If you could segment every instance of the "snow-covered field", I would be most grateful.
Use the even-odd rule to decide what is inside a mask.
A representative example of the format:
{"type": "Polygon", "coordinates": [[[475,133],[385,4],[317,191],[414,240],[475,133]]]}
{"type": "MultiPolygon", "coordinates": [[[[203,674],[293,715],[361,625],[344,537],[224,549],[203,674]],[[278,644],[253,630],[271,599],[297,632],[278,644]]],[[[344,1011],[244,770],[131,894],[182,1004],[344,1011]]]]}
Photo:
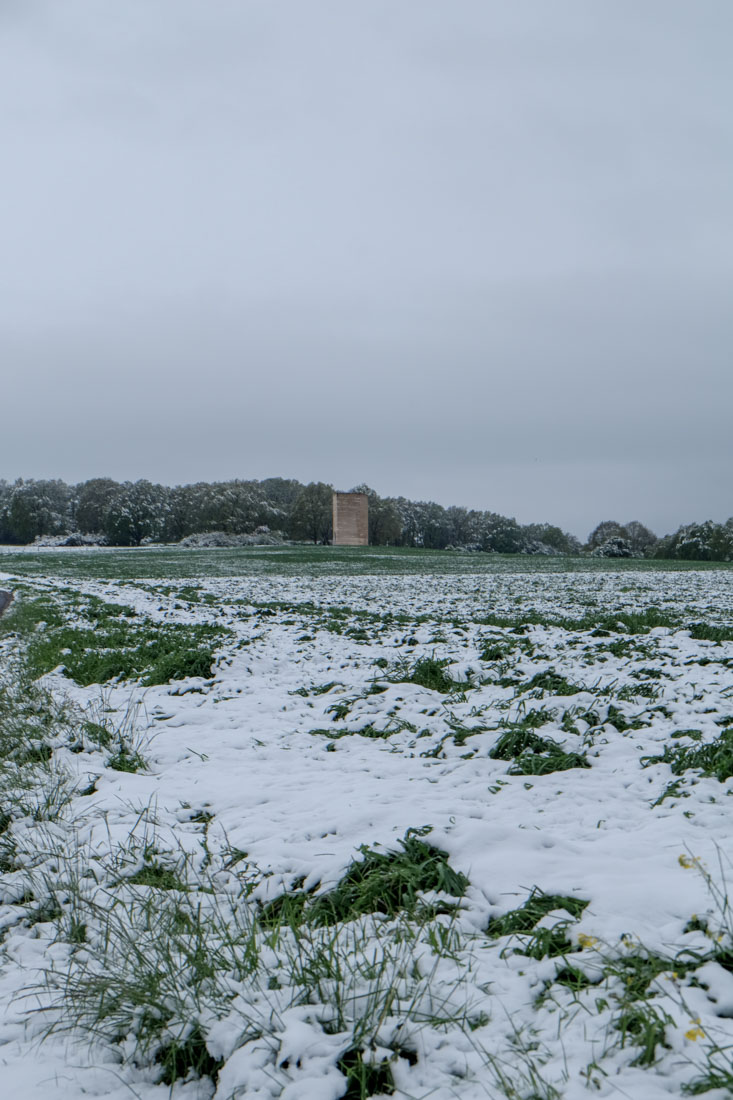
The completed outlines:
{"type": "Polygon", "coordinates": [[[0,586],[17,588],[14,615],[36,600],[57,610],[25,635],[32,645],[70,623],[100,638],[110,625],[104,604],[112,604],[121,630],[148,623],[152,632],[209,622],[219,628],[212,674],[145,686],[146,676],[81,686],[62,672],[74,655],[68,645],[36,690],[22,680],[11,614],[4,621],[5,723],[23,716],[33,753],[5,752],[0,813],[0,1070],[4,1095],[30,1100],[106,1097],[320,1100],[387,1095],[409,1098],[671,1097],[704,1078],[711,1098],[733,1095],[733,929],[726,896],[732,783],[724,776],[733,720],[733,583],[731,571],[545,573],[201,577],[193,580],[63,580],[50,574],[14,578],[8,557],[0,586]]]}

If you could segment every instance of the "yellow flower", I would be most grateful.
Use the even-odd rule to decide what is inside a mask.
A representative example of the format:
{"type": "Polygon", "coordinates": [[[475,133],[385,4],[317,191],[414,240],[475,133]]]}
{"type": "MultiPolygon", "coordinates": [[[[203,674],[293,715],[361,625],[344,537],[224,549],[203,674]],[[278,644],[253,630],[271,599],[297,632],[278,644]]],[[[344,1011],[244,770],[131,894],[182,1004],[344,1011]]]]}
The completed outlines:
{"type": "Polygon", "coordinates": [[[685,1038],[689,1040],[694,1041],[705,1036],[705,1032],[700,1025],[700,1019],[696,1017],[695,1021],[691,1021],[692,1025],[685,1033],[685,1038]]]}
{"type": "Polygon", "coordinates": [[[586,948],[593,947],[598,941],[596,937],[582,933],[578,933],[578,942],[581,948],[586,948]]]}
{"type": "Polygon", "coordinates": [[[679,865],[685,869],[691,869],[694,865],[694,860],[687,856],[681,853],[678,858],[679,865]]]}

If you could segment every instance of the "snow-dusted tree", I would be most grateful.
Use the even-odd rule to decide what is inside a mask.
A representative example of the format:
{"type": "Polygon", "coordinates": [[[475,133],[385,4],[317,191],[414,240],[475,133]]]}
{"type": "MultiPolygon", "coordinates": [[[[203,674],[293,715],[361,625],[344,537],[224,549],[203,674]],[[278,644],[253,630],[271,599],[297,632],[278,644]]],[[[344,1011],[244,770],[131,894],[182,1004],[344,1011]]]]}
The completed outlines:
{"type": "Polygon", "coordinates": [[[164,540],[173,542],[178,541],[190,534],[197,533],[192,523],[190,500],[190,492],[191,486],[178,486],[170,489],[164,540]]]}
{"type": "Polygon", "coordinates": [[[110,543],[121,546],[137,546],[144,540],[160,541],[164,538],[170,491],[167,487],[144,480],[140,480],[134,483],[126,482],[121,485],[118,493],[110,504],[106,514],[105,533],[110,543]]]}
{"type": "Polygon", "coordinates": [[[481,548],[486,551],[501,553],[520,553],[524,547],[525,542],[522,530],[513,517],[507,517],[489,512],[482,513],[480,525],[480,534],[481,548]]]}
{"type": "Polygon", "coordinates": [[[383,499],[371,488],[364,483],[355,487],[352,491],[366,494],[368,498],[368,528],[370,545],[398,545],[400,541],[402,530],[400,515],[394,501],[388,498],[383,499]]]}
{"type": "Polygon", "coordinates": [[[611,536],[598,546],[592,551],[593,556],[607,558],[629,558],[633,556],[632,550],[627,540],[619,536],[611,536]]]}
{"type": "Polygon", "coordinates": [[[75,491],[75,521],[76,529],[84,533],[95,534],[105,530],[107,512],[112,502],[121,490],[120,484],[109,478],[103,477],[89,480],[76,486],[75,491]]]}
{"type": "Polygon", "coordinates": [[[292,511],[299,492],[303,487],[299,480],[274,477],[260,481],[259,485],[265,499],[275,515],[280,518],[277,524],[280,528],[286,526],[286,521],[292,511]]]}
{"type": "Polygon", "coordinates": [[[19,479],[10,487],[6,502],[6,523],[9,540],[18,543],[31,543],[37,536],[69,533],[72,525],[72,494],[69,487],[61,480],[27,480],[19,479]]]}
{"type": "Polygon", "coordinates": [[[656,535],[652,531],[639,521],[634,520],[625,525],[626,535],[626,539],[632,551],[633,555],[641,557],[650,553],[654,548],[658,540],[656,535]]]}
{"type": "Polygon", "coordinates": [[[411,547],[422,545],[422,534],[418,516],[413,502],[403,497],[393,498],[393,502],[399,516],[401,528],[400,545],[411,547]]]}
{"type": "Polygon", "coordinates": [[[733,561],[733,527],[729,523],[721,524],[708,520],[701,523],[685,525],[672,535],[662,539],[656,552],[658,557],[705,561],[733,561]]]}
{"type": "Polygon", "coordinates": [[[185,486],[177,490],[177,506],[186,534],[220,530],[223,522],[224,510],[221,506],[221,501],[217,486],[204,482],[200,482],[185,486]]]}
{"type": "Polygon", "coordinates": [[[618,537],[623,539],[627,539],[627,532],[625,527],[616,521],[602,521],[588,536],[587,548],[593,550],[605,543],[609,538],[618,537]]]}
{"type": "Polygon", "coordinates": [[[460,506],[450,506],[445,511],[445,515],[448,538],[448,545],[455,547],[475,548],[479,546],[481,534],[481,524],[482,514],[474,510],[470,510],[460,506]]]}
{"type": "Polygon", "coordinates": [[[577,555],[581,549],[580,541],[569,533],[562,531],[559,527],[545,523],[525,525],[522,530],[527,550],[532,553],[548,551],[568,555],[577,555]]]}
{"type": "Polygon", "coordinates": [[[232,534],[250,533],[263,524],[267,524],[271,517],[271,510],[268,506],[258,482],[252,481],[235,480],[217,486],[219,507],[222,512],[223,524],[218,528],[232,534]]]}
{"type": "Polygon", "coordinates": [[[446,511],[441,505],[431,501],[411,501],[402,497],[395,498],[393,502],[400,516],[402,528],[401,545],[434,549],[443,549],[450,543],[449,525],[446,518],[446,511]]]}
{"type": "Polygon", "coordinates": [[[13,542],[12,531],[10,525],[9,512],[11,496],[11,487],[4,479],[0,479],[0,544],[13,542]]]}
{"type": "Polygon", "coordinates": [[[291,517],[291,532],[293,537],[311,541],[315,544],[329,542],[332,538],[332,518],[333,486],[320,482],[311,482],[301,489],[296,499],[291,517]]]}

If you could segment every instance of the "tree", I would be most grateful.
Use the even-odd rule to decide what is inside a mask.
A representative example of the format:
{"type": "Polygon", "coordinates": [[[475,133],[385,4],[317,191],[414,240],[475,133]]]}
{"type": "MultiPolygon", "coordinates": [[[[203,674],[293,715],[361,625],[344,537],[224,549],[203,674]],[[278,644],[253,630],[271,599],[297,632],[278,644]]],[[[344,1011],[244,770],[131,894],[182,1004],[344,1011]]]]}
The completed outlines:
{"type": "Polygon", "coordinates": [[[272,517],[272,512],[265,499],[259,483],[255,481],[235,480],[218,486],[220,493],[220,506],[223,511],[223,522],[220,529],[232,534],[252,533],[259,525],[267,524],[272,517]]]}
{"type": "Polygon", "coordinates": [[[17,479],[6,495],[3,522],[11,542],[29,543],[39,536],[65,534],[71,530],[72,494],[68,486],[61,480],[29,480],[17,479]]]}
{"type": "Polygon", "coordinates": [[[9,514],[11,495],[11,487],[3,478],[0,482],[0,544],[5,544],[13,542],[9,514]]]}
{"type": "Polygon", "coordinates": [[[611,536],[592,551],[593,556],[608,558],[629,558],[633,556],[632,550],[627,540],[619,536],[611,536]]]}
{"type": "Polygon", "coordinates": [[[514,518],[506,517],[486,511],[482,516],[480,527],[481,550],[502,553],[520,553],[524,547],[524,539],[522,530],[514,518]]]}
{"type": "Polygon", "coordinates": [[[538,546],[543,553],[542,548],[548,548],[558,554],[572,555],[580,553],[581,545],[579,540],[569,533],[562,531],[558,526],[546,524],[531,524],[523,526],[523,531],[529,552],[538,552],[532,548],[538,546]]]}
{"type": "Polygon", "coordinates": [[[417,506],[412,502],[403,497],[394,498],[393,502],[399,516],[401,528],[400,545],[411,547],[423,546],[423,536],[417,506]]]}
{"type": "Polygon", "coordinates": [[[626,524],[626,537],[633,554],[640,557],[650,553],[653,549],[658,541],[657,536],[648,528],[638,521],[634,520],[626,524]]]}
{"type": "Polygon", "coordinates": [[[480,541],[481,513],[474,510],[469,511],[465,507],[451,506],[446,509],[445,513],[448,535],[448,545],[455,547],[477,547],[480,541]]]}
{"type": "Polygon", "coordinates": [[[164,537],[165,541],[178,541],[190,534],[197,533],[192,522],[191,495],[192,486],[175,486],[169,493],[169,505],[166,518],[166,527],[164,537]]]}
{"type": "Polygon", "coordinates": [[[364,483],[355,487],[352,492],[364,493],[368,499],[368,536],[370,545],[398,545],[402,532],[402,526],[399,512],[394,501],[388,498],[383,500],[375,491],[364,483]]]}
{"type": "Polygon", "coordinates": [[[588,538],[587,549],[593,550],[599,547],[609,539],[615,537],[627,539],[627,529],[616,521],[602,521],[590,534],[588,538]]]}
{"type": "Polygon", "coordinates": [[[76,529],[86,534],[95,534],[104,532],[107,512],[112,502],[121,490],[120,484],[109,478],[103,477],[89,480],[76,486],[75,523],[76,529]]]}
{"type": "Polygon", "coordinates": [[[105,524],[105,533],[110,543],[121,546],[137,546],[144,540],[159,541],[164,537],[170,491],[166,486],[153,484],[145,480],[140,480],[134,483],[127,482],[120,485],[120,491],[110,505],[107,511],[105,524]]]}
{"type": "Polygon", "coordinates": [[[307,539],[315,544],[330,542],[332,538],[333,494],[333,486],[320,482],[311,482],[300,490],[296,498],[291,517],[291,532],[295,538],[307,539]]]}
{"type": "Polygon", "coordinates": [[[303,487],[301,483],[294,479],[288,479],[277,477],[261,480],[259,484],[265,499],[277,515],[279,520],[279,527],[286,526],[286,521],[294,506],[298,495],[303,487]]]}
{"type": "Polygon", "coordinates": [[[444,508],[435,502],[427,501],[411,501],[401,497],[392,501],[400,517],[402,531],[400,541],[402,545],[432,549],[444,549],[449,543],[449,529],[444,508]]]}
{"type": "Polygon", "coordinates": [[[400,544],[402,529],[400,516],[395,503],[393,499],[377,497],[373,504],[369,501],[369,540],[371,545],[387,545],[394,546],[400,544]]]}
{"type": "Polygon", "coordinates": [[[660,540],[655,553],[659,557],[688,560],[709,561],[733,561],[733,529],[728,523],[720,524],[708,520],[701,523],[685,525],[672,535],[660,540]]]}

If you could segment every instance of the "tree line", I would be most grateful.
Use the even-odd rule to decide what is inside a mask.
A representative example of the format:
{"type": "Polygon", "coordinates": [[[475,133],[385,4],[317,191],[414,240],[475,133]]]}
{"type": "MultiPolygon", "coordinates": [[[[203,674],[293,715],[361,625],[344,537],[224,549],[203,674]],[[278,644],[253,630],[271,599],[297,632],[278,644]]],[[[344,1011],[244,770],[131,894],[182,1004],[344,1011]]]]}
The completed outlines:
{"type": "MultiPolygon", "coordinates": [[[[138,546],[153,542],[175,543],[190,536],[221,532],[229,536],[272,534],[282,539],[327,544],[332,538],[332,486],[322,482],[303,484],[295,479],[235,480],[170,487],[144,480],[119,482],[109,478],[94,478],[71,486],[60,480],[19,479],[13,483],[0,480],[0,544],[29,544],[43,537],[94,541],[116,546],[138,546]]],[[[370,544],[503,553],[562,554],[590,553],[606,557],[650,557],[733,561],[733,518],[722,524],[709,522],[688,525],[660,539],[640,522],[603,521],[590,534],[586,544],[551,523],[520,525],[512,516],[398,497],[381,497],[365,484],[354,487],[369,497],[369,534],[370,544]]]]}

